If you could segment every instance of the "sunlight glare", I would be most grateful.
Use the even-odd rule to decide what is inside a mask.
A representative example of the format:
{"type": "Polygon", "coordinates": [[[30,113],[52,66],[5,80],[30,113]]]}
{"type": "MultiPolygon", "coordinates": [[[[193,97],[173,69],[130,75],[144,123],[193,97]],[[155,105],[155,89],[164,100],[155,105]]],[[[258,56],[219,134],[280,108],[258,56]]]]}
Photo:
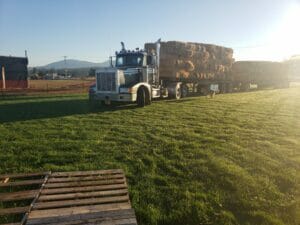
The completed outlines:
{"type": "Polygon", "coordinates": [[[291,7],[290,8],[287,12],[281,23],[278,27],[276,31],[272,36],[272,39],[271,44],[273,49],[276,53],[281,55],[281,57],[288,58],[292,55],[299,54],[300,54],[300,5],[296,4],[291,7]]]}

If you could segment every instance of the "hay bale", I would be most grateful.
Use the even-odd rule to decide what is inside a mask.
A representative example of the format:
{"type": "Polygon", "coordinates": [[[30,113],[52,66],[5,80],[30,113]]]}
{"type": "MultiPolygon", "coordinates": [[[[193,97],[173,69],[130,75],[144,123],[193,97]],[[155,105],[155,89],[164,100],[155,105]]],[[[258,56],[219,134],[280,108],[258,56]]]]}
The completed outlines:
{"type": "Polygon", "coordinates": [[[289,79],[298,81],[299,79],[300,81],[300,55],[296,55],[294,56],[293,56],[288,60],[284,62],[288,69],[288,73],[289,79]]]}
{"type": "Polygon", "coordinates": [[[235,81],[252,83],[264,82],[268,81],[273,82],[273,83],[277,81],[288,80],[288,72],[287,67],[284,63],[267,61],[238,61],[233,64],[232,70],[232,74],[233,78],[235,81]]]}
{"type": "MultiPolygon", "coordinates": [[[[226,74],[230,69],[234,61],[233,56],[233,51],[232,49],[214,45],[209,44],[193,43],[188,42],[188,43],[176,41],[171,41],[167,42],[162,42],[160,52],[160,74],[162,78],[166,78],[172,80],[184,79],[188,80],[197,79],[213,79],[217,77],[219,79],[224,79],[226,74]]],[[[155,43],[145,43],[145,50],[149,52],[155,51],[155,43]]]]}

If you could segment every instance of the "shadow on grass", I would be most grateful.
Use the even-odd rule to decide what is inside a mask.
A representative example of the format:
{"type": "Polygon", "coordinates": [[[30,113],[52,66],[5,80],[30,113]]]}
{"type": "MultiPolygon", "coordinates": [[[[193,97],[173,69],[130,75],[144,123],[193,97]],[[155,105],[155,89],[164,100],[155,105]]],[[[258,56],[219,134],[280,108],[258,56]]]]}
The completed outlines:
{"type": "Polygon", "coordinates": [[[37,119],[42,119],[60,117],[72,115],[76,115],[94,113],[112,111],[118,110],[133,109],[137,107],[135,105],[131,105],[117,104],[109,106],[96,106],[91,107],[88,100],[82,99],[72,99],[68,100],[46,101],[39,102],[13,103],[0,105],[0,123],[10,122],[23,121],[37,119]]]}
{"type": "Polygon", "coordinates": [[[171,99],[163,100],[164,101],[167,103],[172,103],[173,105],[173,103],[177,104],[180,103],[191,102],[195,101],[196,97],[187,97],[189,98],[178,99],[180,100],[175,99],[171,99]]]}
{"type": "MultiPolygon", "coordinates": [[[[28,100],[34,100],[51,99],[56,99],[61,97],[65,98],[72,97],[74,98],[74,93],[72,96],[71,94],[69,95],[66,94],[62,96],[63,95],[56,94],[58,95],[52,94],[54,95],[33,95],[29,96],[25,95],[18,96],[14,95],[8,96],[0,96],[0,101],[3,100],[13,101],[28,100]]],[[[79,93],[78,95],[80,95],[79,93]]]]}

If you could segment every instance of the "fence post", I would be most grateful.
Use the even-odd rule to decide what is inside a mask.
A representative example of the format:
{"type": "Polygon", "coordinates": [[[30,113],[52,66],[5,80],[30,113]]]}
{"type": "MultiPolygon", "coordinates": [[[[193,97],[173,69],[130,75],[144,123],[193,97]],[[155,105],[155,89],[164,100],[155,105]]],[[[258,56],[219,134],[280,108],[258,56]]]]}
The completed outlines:
{"type": "Polygon", "coordinates": [[[6,89],[6,81],[5,72],[5,68],[6,67],[2,66],[2,83],[3,89],[6,89]]]}

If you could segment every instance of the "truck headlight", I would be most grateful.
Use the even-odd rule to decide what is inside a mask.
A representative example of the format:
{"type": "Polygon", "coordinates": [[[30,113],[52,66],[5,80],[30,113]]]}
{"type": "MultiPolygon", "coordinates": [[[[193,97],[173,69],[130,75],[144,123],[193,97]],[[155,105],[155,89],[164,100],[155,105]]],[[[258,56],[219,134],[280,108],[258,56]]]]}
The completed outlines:
{"type": "Polygon", "coordinates": [[[131,88],[120,88],[120,93],[132,93],[133,91],[133,89],[131,88]]]}

